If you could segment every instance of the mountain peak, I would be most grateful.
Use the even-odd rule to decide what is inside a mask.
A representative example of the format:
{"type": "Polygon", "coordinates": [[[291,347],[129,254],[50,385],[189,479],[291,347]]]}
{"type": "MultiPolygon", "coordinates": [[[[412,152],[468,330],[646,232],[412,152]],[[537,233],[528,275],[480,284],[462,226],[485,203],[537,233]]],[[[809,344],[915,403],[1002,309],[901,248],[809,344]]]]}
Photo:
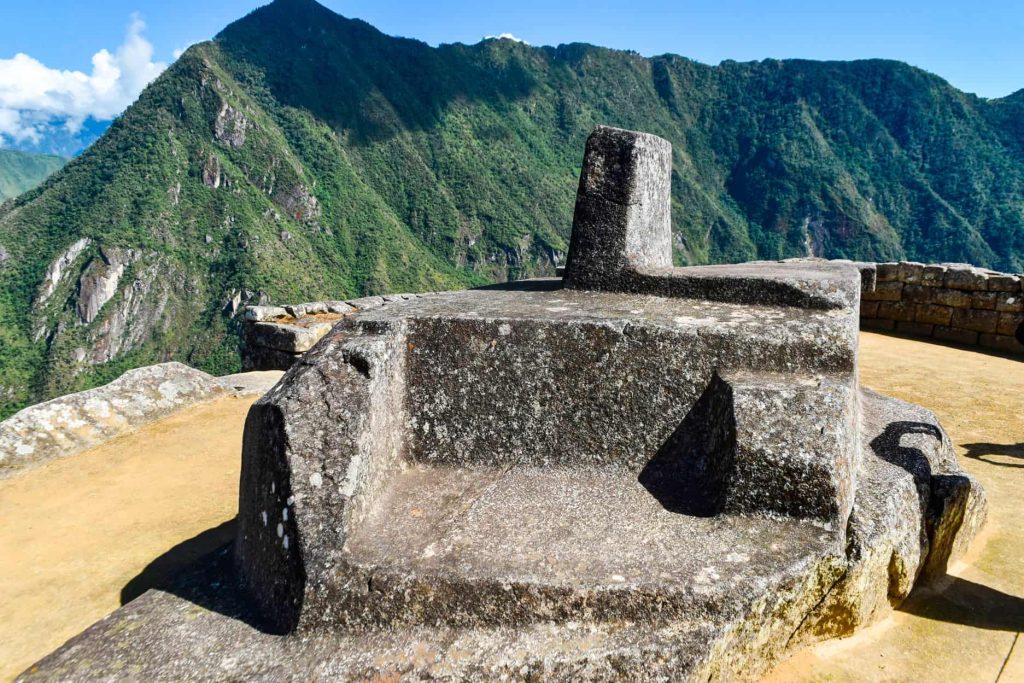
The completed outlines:
{"type": "Polygon", "coordinates": [[[176,358],[216,374],[238,369],[237,302],[334,300],[370,294],[444,289],[549,274],[564,262],[583,141],[597,123],[650,132],[672,141],[678,155],[672,183],[675,261],[692,265],[808,255],[869,260],[965,261],[1018,273],[1024,265],[1024,162],[1017,105],[967,98],[947,84],[893,62],[761,62],[712,66],[582,45],[530,49],[501,41],[433,48],[419,41],[389,37],[362,21],[341,17],[313,0],[277,0],[233,24],[163,73],[94,146],[37,189],[0,206],[0,245],[9,256],[0,267],[0,415],[35,400],[102,382],[115,370],[176,358]],[[76,318],[81,276],[103,277],[109,294],[88,324],[76,318]],[[108,247],[124,251],[123,271],[102,259],[108,247]],[[82,239],[89,246],[67,256],[82,239]]]}

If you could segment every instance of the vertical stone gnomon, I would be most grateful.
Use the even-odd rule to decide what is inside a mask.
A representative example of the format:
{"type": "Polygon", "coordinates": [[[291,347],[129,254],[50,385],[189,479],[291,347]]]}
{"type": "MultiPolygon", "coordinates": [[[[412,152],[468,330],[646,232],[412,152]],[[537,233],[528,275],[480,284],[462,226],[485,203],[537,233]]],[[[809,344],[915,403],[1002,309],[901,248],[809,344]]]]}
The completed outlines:
{"type": "Polygon", "coordinates": [[[644,270],[672,267],[671,228],[671,189],[672,147],[670,142],[650,134],[598,125],[588,138],[576,201],[571,241],[565,276],[566,284],[570,288],[612,290],[629,288],[627,282],[631,274],[644,270]]]}
{"type": "MultiPolygon", "coordinates": [[[[862,276],[854,264],[762,263],[674,269],[672,259],[671,200],[672,143],[650,134],[598,125],[589,136],[580,177],[564,283],[567,288],[693,298],[741,304],[788,306],[816,309],[855,308],[859,300],[862,276]]],[[[711,457],[730,461],[719,487],[720,507],[733,512],[783,514],[815,519],[842,528],[852,506],[853,470],[857,457],[856,427],[851,425],[857,416],[856,382],[847,378],[809,391],[790,384],[793,377],[768,373],[735,376],[736,368],[717,368],[736,395],[734,422],[741,427],[726,450],[711,457]],[[830,434],[806,429],[787,414],[793,401],[779,398],[799,394],[806,408],[834,425],[830,434]],[[782,434],[767,426],[780,424],[793,427],[782,434]],[[775,447],[784,443],[791,452],[775,452],[775,447]],[[776,443],[764,443],[768,433],[776,443]]]]}
{"type": "Polygon", "coordinates": [[[588,138],[579,184],[564,282],[566,288],[677,297],[751,305],[766,305],[821,309],[850,308],[859,305],[861,284],[860,273],[852,263],[844,265],[804,262],[739,264],[675,268],[672,259],[671,198],[672,146],[668,141],[651,134],[598,126],[588,138]]]}

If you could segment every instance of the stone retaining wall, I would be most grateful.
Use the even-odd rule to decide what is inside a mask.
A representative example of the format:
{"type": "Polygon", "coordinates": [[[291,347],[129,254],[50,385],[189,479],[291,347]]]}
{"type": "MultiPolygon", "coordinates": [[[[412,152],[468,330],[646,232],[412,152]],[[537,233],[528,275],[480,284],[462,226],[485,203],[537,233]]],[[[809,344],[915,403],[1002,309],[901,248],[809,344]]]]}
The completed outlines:
{"type": "MultiPolygon", "coordinates": [[[[964,264],[900,263],[856,263],[866,272],[874,271],[875,277],[865,279],[861,300],[861,325],[864,329],[895,332],[906,335],[987,348],[1009,353],[1024,355],[1024,346],[1014,337],[1024,321],[1024,276],[994,272],[964,264]]],[[[340,320],[359,311],[377,308],[390,302],[427,295],[401,294],[369,297],[345,301],[316,302],[292,306],[252,306],[246,308],[243,365],[246,369],[267,370],[287,370],[340,320]]]]}
{"type": "Polygon", "coordinates": [[[384,296],[371,296],[345,301],[312,302],[298,305],[278,306],[246,306],[242,356],[243,368],[247,370],[287,370],[307,351],[342,319],[358,312],[381,307],[389,302],[426,296],[425,294],[399,294],[384,296]]]}
{"type": "Polygon", "coordinates": [[[975,345],[1010,353],[1024,354],[1024,347],[1015,336],[1024,321],[1024,295],[1021,276],[996,272],[961,264],[926,264],[910,262],[876,264],[876,289],[862,293],[861,312],[861,328],[887,331],[967,345],[975,345]]]}

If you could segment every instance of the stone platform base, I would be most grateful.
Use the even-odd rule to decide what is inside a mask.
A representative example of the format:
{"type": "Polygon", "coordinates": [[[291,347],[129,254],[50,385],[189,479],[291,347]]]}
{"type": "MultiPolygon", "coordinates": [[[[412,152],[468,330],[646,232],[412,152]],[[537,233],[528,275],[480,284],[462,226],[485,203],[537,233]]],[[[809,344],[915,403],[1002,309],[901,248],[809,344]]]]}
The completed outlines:
{"type": "MultiPolygon", "coordinates": [[[[435,575],[456,563],[461,574],[519,576],[523,584],[508,591],[529,591],[529,575],[544,574],[544,583],[586,584],[613,597],[616,589],[637,597],[637,588],[656,573],[661,592],[679,574],[674,597],[663,592],[662,606],[682,608],[668,620],[661,619],[653,602],[621,619],[532,620],[517,626],[413,626],[285,635],[273,634],[238,588],[228,547],[188,571],[169,592],[153,590],[107,617],[23,674],[19,681],[146,680],[150,681],[423,680],[753,680],[790,652],[816,640],[845,634],[884,615],[906,597],[918,576],[942,572],[950,559],[960,553],[984,521],[986,509],[980,486],[958,468],[951,445],[930,411],[863,390],[861,395],[863,456],[845,550],[833,547],[831,535],[814,523],[728,515],[710,518],[681,515],[664,510],[634,482],[581,481],[555,477],[537,478],[536,484],[554,488],[538,498],[553,506],[572,507],[576,513],[573,538],[554,556],[530,555],[530,537],[542,531],[514,525],[516,501],[492,489],[492,505],[453,538],[441,538],[436,518],[471,488],[494,484],[461,475],[411,468],[374,513],[378,521],[403,515],[416,523],[392,531],[370,525],[351,551],[365,563],[404,562],[414,576],[435,575]],[[434,509],[406,510],[404,489],[420,493],[425,486],[436,491],[434,509]],[[625,524],[634,516],[640,521],[635,534],[604,527],[625,524]],[[633,545],[606,548],[608,532],[633,545]],[[582,581],[575,571],[602,572],[582,581]],[[621,514],[608,518],[597,511],[620,509],[621,514]]],[[[565,525],[564,510],[533,510],[531,517],[565,525]]],[[[529,490],[529,473],[519,472],[515,490],[529,490]]]]}

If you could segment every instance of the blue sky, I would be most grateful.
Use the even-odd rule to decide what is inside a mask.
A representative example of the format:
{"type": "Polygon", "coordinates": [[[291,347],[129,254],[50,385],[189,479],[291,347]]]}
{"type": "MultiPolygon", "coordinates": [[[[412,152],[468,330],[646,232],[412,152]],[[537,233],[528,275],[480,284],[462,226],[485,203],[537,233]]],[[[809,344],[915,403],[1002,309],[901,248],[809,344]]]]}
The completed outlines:
{"type": "MultiPolygon", "coordinates": [[[[987,97],[1001,97],[1024,87],[1024,0],[1000,0],[968,3],[961,0],[860,0],[856,2],[775,0],[514,0],[326,0],[322,3],[341,14],[366,20],[387,33],[420,39],[435,45],[442,42],[476,42],[484,36],[510,33],[536,45],[581,41],[653,55],[672,52],[713,64],[725,59],[748,60],[771,58],[848,59],[882,57],[902,60],[936,73],[957,87],[987,97]]],[[[257,0],[1,0],[0,5],[0,133],[31,135],[33,106],[42,118],[64,112],[68,117],[102,117],[132,101],[143,83],[174,59],[176,50],[213,36],[219,29],[263,3],[257,0]]]]}

